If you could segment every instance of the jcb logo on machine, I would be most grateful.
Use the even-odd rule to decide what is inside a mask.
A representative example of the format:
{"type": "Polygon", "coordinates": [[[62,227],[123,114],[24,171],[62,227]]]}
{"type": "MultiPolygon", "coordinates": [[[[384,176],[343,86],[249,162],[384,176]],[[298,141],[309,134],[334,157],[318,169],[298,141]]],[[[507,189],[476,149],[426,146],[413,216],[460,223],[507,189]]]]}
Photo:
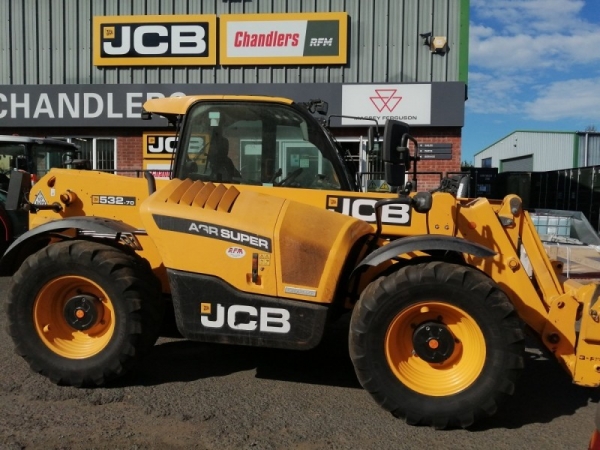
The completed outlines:
{"type": "Polygon", "coordinates": [[[201,303],[200,307],[201,323],[204,327],[214,329],[221,329],[226,327],[232,330],[243,331],[256,331],[268,333],[275,333],[286,334],[291,330],[290,319],[290,312],[282,308],[262,307],[258,308],[246,305],[233,305],[229,306],[217,304],[214,312],[212,303],[201,303]]]}
{"type": "Polygon", "coordinates": [[[160,16],[114,16],[94,17],[94,65],[100,66],[139,65],[216,65],[216,15],[162,15],[160,16]]]}
{"type": "MultiPolygon", "coordinates": [[[[327,208],[332,211],[336,211],[345,215],[351,216],[370,223],[376,223],[376,218],[374,206],[379,199],[354,197],[327,196],[327,208]]],[[[411,217],[412,211],[410,205],[402,204],[385,205],[381,209],[382,224],[391,225],[409,226],[411,222],[411,217]]]]}

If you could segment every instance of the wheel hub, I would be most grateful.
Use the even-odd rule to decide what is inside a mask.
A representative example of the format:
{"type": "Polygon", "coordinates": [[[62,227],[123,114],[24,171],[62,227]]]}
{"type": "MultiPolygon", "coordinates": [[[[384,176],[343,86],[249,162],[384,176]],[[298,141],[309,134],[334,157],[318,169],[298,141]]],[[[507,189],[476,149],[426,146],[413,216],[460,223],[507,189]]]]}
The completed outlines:
{"type": "Polygon", "coordinates": [[[97,297],[85,294],[80,294],[69,299],[66,303],[63,311],[65,320],[70,326],[79,331],[84,331],[90,329],[99,322],[101,307],[100,302],[97,297]]]}
{"type": "Polygon", "coordinates": [[[431,363],[440,363],[445,361],[453,354],[455,346],[455,341],[453,335],[445,325],[437,322],[425,322],[416,328],[413,334],[413,345],[415,353],[422,359],[431,363]]]}

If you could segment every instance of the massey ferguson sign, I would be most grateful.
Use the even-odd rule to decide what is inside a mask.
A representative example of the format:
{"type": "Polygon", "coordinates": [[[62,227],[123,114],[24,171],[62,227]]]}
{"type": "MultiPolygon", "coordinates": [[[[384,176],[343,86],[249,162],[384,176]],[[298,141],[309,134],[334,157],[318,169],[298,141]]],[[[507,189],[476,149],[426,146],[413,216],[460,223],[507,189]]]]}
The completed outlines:
{"type": "Polygon", "coordinates": [[[93,18],[94,56],[94,66],[134,66],[187,65],[215,65],[217,57],[216,34],[216,15],[149,15],[147,16],[98,16],[93,18]]]}
{"type": "MultiPolygon", "coordinates": [[[[383,125],[387,119],[398,120],[414,125],[431,125],[432,84],[426,84],[366,84],[364,85],[343,85],[342,90],[342,115],[358,117],[368,119],[375,119],[378,123],[383,125]]],[[[352,119],[342,118],[342,125],[366,125],[373,124],[372,120],[363,121],[352,119]]]]}
{"type": "Polygon", "coordinates": [[[219,17],[220,25],[220,64],[225,65],[236,65],[343,64],[347,63],[347,29],[348,17],[347,13],[329,13],[265,14],[223,15],[219,17]]]}

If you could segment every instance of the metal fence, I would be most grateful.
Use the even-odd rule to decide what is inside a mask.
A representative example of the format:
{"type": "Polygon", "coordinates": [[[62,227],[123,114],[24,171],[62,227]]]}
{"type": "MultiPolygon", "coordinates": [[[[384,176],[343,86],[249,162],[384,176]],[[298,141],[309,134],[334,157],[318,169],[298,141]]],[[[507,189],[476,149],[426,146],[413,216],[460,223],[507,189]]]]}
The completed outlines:
{"type": "Polygon", "coordinates": [[[583,213],[596,231],[600,233],[600,166],[590,166],[590,167],[567,169],[545,172],[505,172],[498,174],[497,183],[497,190],[501,197],[506,194],[513,193],[519,195],[523,200],[524,206],[528,208],[541,208],[545,209],[579,211],[583,213]]]}

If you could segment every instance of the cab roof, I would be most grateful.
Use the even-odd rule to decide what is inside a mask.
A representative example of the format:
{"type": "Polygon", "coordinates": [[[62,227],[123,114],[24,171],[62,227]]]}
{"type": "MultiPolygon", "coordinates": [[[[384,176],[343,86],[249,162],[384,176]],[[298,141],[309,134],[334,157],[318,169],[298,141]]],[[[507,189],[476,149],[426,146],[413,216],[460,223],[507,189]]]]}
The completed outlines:
{"type": "Polygon", "coordinates": [[[295,103],[291,99],[280,97],[264,96],[242,95],[195,95],[191,96],[187,96],[151,99],[146,101],[142,107],[145,112],[167,116],[178,115],[182,115],[186,114],[190,106],[196,102],[221,100],[228,101],[268,102],[283,104],[290,104],[295,103]]]}
{"type": "Polygon", "coordinates": [[[6,143],[11,144],[23,144],[46,145],[50,145],[59,147],[63,147],[66,149],[75,149],[79,148],[74,144],[61,140],[49,138],[32,137],[16,135],[0,135],[0,144],[6,143]]]}

